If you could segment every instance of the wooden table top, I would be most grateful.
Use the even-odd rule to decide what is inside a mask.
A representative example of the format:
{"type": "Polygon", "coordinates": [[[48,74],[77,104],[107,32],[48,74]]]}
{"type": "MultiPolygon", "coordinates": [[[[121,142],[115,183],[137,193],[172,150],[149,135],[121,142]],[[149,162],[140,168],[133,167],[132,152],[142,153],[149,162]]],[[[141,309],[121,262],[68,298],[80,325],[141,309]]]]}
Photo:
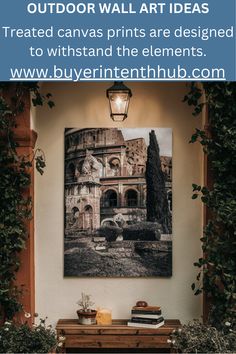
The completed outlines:
{"type": "Polygon", "coordinates": [[[116,319],[112,321],[112,325],[99,325],[95,324],[91,325],[82,325],[78,323],[78,319],[60,319],[57,324],[56,329],[58,331],[62,330],[68,333],[71,331],[75,333],[75,332],[79,331],[83,331],[83,333],[90,332],[94,332],[104,333],[112,331],[121,331],[126,333],[130,333],[145,332],[154,332],[158,331],[161,334],[168,334],[172,332],[176,328],[180,327],[182,325],[178,319],[169,319],[165,320],[165,324],[157,329],[153,329],[140,327],[133,327],[127,326],[127,319],[116,319]]]}

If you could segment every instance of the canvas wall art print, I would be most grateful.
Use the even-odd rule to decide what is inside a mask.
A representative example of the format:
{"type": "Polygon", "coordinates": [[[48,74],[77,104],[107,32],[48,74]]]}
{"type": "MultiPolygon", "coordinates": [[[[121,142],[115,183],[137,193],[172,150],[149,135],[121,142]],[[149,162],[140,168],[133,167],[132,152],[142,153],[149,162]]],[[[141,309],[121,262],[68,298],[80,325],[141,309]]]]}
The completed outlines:
{"type": "Polygon", "coordinates": [[[65,213],[64,246],[64,275],[82,277],[168,277],[172,275],[172,130],[168,128],[137,128],[133,129],[105,128],[89,128],[83,129],[67,128],[65,132],[65,213]]]}

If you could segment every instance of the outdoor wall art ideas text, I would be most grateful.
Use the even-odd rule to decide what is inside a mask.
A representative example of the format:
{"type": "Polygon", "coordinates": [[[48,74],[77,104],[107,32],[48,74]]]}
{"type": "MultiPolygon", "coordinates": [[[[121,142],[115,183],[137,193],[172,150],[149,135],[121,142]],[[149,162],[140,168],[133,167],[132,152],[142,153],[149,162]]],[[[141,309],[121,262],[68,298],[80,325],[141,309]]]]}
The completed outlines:
{"type": "Polygon", "coordinates": [[[64,245],[64,276],[93,277],[141,277],[162,276],[168,277],[172,275],[172,132],[170,128],[141,129],[93,128],[79,129],[71,128],[65,130],[65,222],[64,245]]]}

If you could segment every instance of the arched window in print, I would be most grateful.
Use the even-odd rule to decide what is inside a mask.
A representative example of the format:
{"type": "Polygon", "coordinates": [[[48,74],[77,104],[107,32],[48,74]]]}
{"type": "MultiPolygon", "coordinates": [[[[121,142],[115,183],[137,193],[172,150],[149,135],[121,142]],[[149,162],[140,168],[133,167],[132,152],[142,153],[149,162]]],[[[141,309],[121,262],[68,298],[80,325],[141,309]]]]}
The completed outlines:
{"type": "Polygon", "coordinates": [[[78,217],[79,213],[79,209],[77,207],[73,207],[72,210],[72,214],[73,212],[74,217],[78,217]]]}
{"type": "Polygon", "coordinates": [[[73,207],[71,210],[71,216],[70,221],[72,226],[73,224],[73,228],[75,226],[78,226],[79,220],[79,214],[80,216],[79,209],[77,207],[73,207]]]}
{"type": "Polygon", "coordinates": [[[107,190],[105,193],[104,197],[103,198],[103,203],[104,207],[117,207],[118,204],[117,195],[116,191],[112,190],[107,190]]]}
{"type": "Polygon", "coordinates": [[[132,189],[126,191],[125,196],[126,206],[131,207],[137,207],[138,205],[138,195],[137,191],[136,191],[132,189]]]}
{"type": "Polygon", "coordinates": [[[120,174],[120,160],[117,158],[112,158],[109,162],[109,166],[111,170],[112,171],[114,176],[119,176],[120,174]]]}
{"type": "Polygon", "coordinates": [[[70,181],[74,181],[75,179],[75,165],[72,163],[71,163],[67,166],[66,173],[66,179],[70,181]]]}

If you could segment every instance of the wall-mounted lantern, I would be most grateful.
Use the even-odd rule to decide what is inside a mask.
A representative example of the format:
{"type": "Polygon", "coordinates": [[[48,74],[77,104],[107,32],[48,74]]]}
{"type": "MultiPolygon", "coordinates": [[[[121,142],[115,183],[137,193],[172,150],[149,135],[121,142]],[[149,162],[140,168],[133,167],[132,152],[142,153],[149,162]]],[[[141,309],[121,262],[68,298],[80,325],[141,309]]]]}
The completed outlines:
{"type": "Polygon", "coordinates": [[[124,85],[122,81],[115,81],[113,85],[109,88],[108,88],[106,93],[109,100],[110,110],[110,117],[114,120],[112,121],[120,122],[124,121],[127,118],[130,99],[132,97],[132,93],[130,89],[126,86],[124,85]]]}

